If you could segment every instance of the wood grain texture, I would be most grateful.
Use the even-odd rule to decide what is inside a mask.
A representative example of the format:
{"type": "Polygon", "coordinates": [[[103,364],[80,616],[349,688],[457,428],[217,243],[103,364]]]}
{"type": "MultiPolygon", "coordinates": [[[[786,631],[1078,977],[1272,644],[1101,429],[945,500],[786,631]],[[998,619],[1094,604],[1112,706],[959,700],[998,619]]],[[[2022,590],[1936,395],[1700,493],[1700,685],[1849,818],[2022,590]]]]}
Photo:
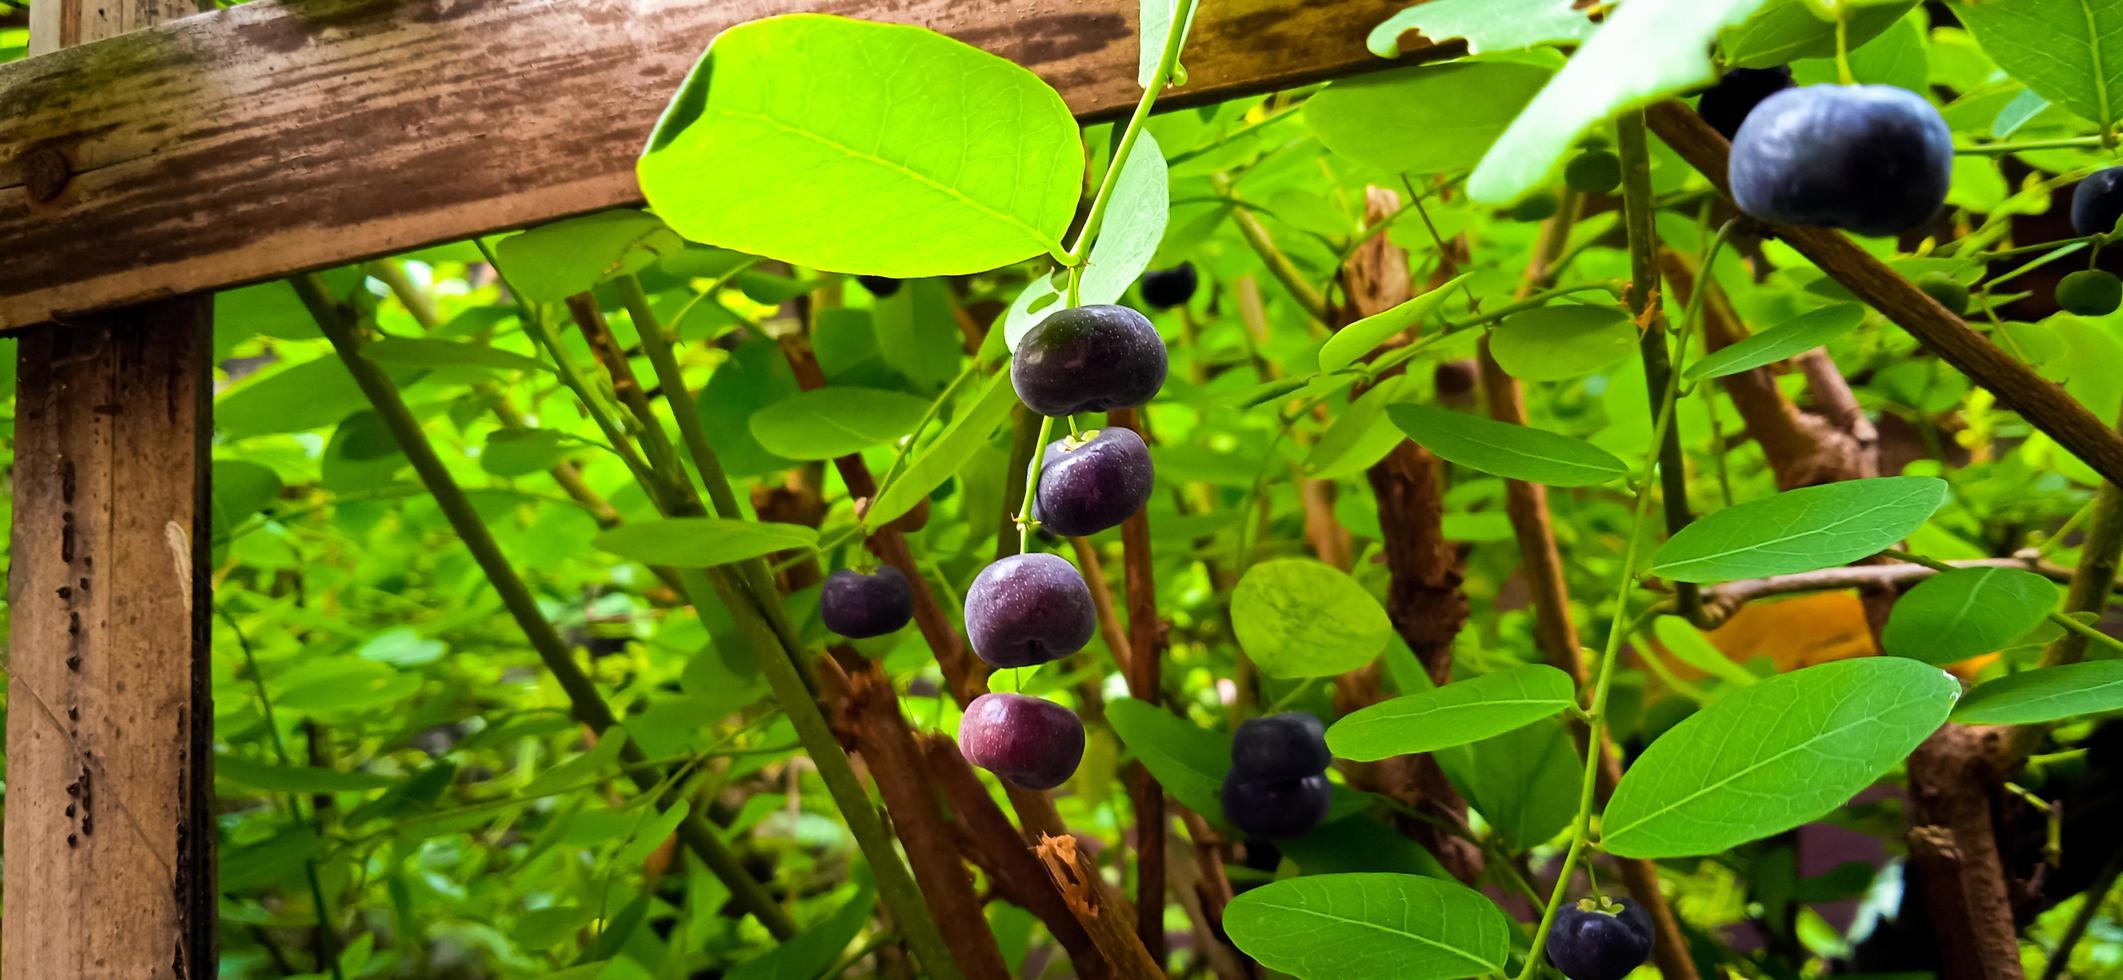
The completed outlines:
{"type": "MultiPolygon", "coordinates": [[[[10,260],[0,266],[0,330],[155,297],[228,286],[639,201],[632,164],[667,99],[708,42],[724,27],[783,11],[821,11],[931,26],[1026,65],[1054,85],[1083,117],[1113,114],[1136,100],[1136,0],[726,0],[686,3],[650,0],[261,0],[0,68],[0,236],[10,260]]],[[[1365,32],[1403,6],[1402,0],[1238,0],[1203,5],[1184,60],[1191,82],[1160,105],[1197,103],[1382,66],[1362,45],[1365,32]]]]}

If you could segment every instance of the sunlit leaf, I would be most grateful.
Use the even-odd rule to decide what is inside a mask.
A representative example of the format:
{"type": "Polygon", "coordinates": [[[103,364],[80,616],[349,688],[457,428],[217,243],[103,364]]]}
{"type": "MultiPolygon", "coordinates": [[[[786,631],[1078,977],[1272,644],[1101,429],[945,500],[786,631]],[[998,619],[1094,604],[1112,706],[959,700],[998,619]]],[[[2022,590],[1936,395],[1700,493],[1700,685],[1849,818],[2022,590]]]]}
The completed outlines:
{"type": "Polygon", "coordinates": [[[1937,664],[1948,664],[1997,650],[2041,624],[2057,604],[2059,591],[2055,584],[2039,574],[2022,569],[1983,567],[1943,572],[1920,583],[1895,601],[1880,639],[1885,652],[1937,664]]]}
{"type": "Polygon", "coordinates": [[[1337,756],[1358,761],[1371,761],[1473,742],[1511,730],[1568,709],[1575,701],[1575,686],[1567,674],[1546,665],[1521,665],[1378,703],[1344,716],[1327,730],[1328,745],[1337,756]]]}
{"type": "Polygon", "coordinates": [[[1442,980],[1501,972],[1510,948],[1511,923],[1500,909],[1480,893],[1454,882],[1411,875],[1383,874],[1328,874],[1275,881],[1239,895],[1226,908],[1224,925],[1236,946],[1265,966],[1304,980],[1442,980]]]}
{"type": "Polygon", "coordinates": [[[1848,481],[1792,490],[1712,512],[1673,535],[1654,555],[1652,573],[1677,581],[1710,582],[1793,573],[1844,564],[1889,548],[1922,525],[1948,499],[1946,482],[1932,477],[1886,477],[1848,481]]]}
{"type": "Polygon", "coordinates": [[[1382,651],[1391,634],[1391,624],[1378,602],[1345,573],[1319,562],[1300,559],[1281,559],[1254,564],[1235,588],[1231,602],[1233,628],[1241,647],[1267,677],[1301,678],[1339,674],[1370,662],[1382,651]]]}

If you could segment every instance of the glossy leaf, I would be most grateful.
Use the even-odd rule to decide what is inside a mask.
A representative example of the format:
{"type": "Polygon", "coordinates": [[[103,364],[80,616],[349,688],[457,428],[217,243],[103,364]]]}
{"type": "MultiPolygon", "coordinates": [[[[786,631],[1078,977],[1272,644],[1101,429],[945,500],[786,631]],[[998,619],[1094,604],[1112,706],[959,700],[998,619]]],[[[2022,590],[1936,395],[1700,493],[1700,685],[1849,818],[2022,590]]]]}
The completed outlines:
{"type": "Polygon", "coordinates": [[[825,460],[854,453],[871,446],[894,441],[909,433],[927,410],[928,403],[919,397],[879,389],[833,386],[805,392],[768,406],[753,415],[749,424],[752,434],[767,451],[792,459],[825,460]]]}
{"type": "Polygon", "coordinates": [[[2087,0],[2014,0],[2008,3],[1957,4],[1953,10],[1999,67],[2043,97],[2104,128],[2123,118],[2123,5],[2087,0]]]}
{"type": "Polygon", "coordinates": [[[1471,167],[1552,74],[1547,68],[1515,62],[1495,61],[1425,65],[1340,79],[1305,102],[1305,122],[1331,151],[1386,171],[1423,174],[1455,172],[1471,167]]]}
{"type": "Polygon", "coordinates": [[[1735,662],[1685,619],[1677,616],[1660,616],[1653,623],[1654,634],[1665,650],[1683,663],[1737,686],[1745,687],[1754,685],[1761,679],[1735,662]]]}
{"type": "Polygon", "coordinates": [[[1577,797],[1583,774],[1583,757],[1561,719],[1542,720],[1468,745],[1440,750],[1434,757],[1475,809],[1515,850],[1528,850],[1556,838],[1576,816],[1577,797]]]}
{"type": "Polygon", "coordinates": [[[1463,274],[1382,312],[1365,317],[1338,330],[1320,346],[1317,361],[1321,372],[1335,371],[1359,361],[1386,340],[1428,319],[1470,274],[1463,274]]]}
{"type": "MultiPolygon", "coordinates": [[[[1119,301],[1150,264],[1165,233],[1169,212],[1169,175],[1160,145],[1150,133],[1144,130],[1135,143],[1115,185],[1113,197],[1098,239],[1094,242],[1078,286],[1080,300],[1085,306],[1119,301]]],[[[1004,321],[1005,341],[1013,352],[1022,336],[1046,316],[1064,307],[1065,276],[1036,275],[1013,301],[1004,321]]]]}
{"type": "Polygon", "coordinates": [[[1601,839],[1606,849],[1620,856],[1654,858],[1716,853],[1814,820],[1844,803],[1887,772],[1944,722],[1961,690],[1957,680],[1937,668],[1902,658],[1872,657],[1823,664],[1765,680],[1706,707],[1660,736],[1632,765],[1614,791],[1601,822],[1601,839]]]}
{"type": "Polygon", "coordinates": [[[1173,798],[1205,817],[1222,822],[1221,785],[1230,764],[1231,740],[1228,734],[1199,728],[1153,704],[1133,698],[1119,698],[1106,703],[1108,721],[1119,738],[1173,798]]]}
{"type": "Polygon", "coordinates": [[[1575,44],[1590,36],[1596,26],[1574,0],[1431,0],[1406,8],[1375,27],[1367,38],[1367,48],[1382,58],[1398,58],[1401,53],[1400,38],[1411,30],[1435,45],[1462,38],[1469,54],[1515,50],[1542,45],[1575,44]]]}
{"type": "Polygon", "coordinates": [[[771,554],[778,551],[811,548],[817,541],[817,530],[803,525],[700,517],[689,517],[631,522],[600,533],[592,543],[599,549],[651,565],[664,565],[684,568],[716,566],[771,554]]]}
{"type": "Polygon", "coordinates": [[[1275,881],[1238,895],[1225,910],[1224,926],[1236,945],[1264,966],[1304,980],[1440,980],[1501,972],[1510,948],[1511,921],[1487,897],[1455,882],[1411,875],[1361,874],[1316,875],[1275,881]]]}
{"type": "Polygon", "coordinates": [[[1913,533],[1947,500],[1947,483],[1931,477],[1887,477],[1848,481],[1797,489],[1715,511],[1678,531],[1654,555],[1652,573],[1675,581],[1712,582],[1793,573],[1840,565],[1878,553],[1913,533]]]}
{"type": "Polygon", "coordinates": [[[646,199],[677,232],[692,240],[832,271],[910,278],[980,272],[1059,249],[1080,193],[1084,159],[1075,121],[1057,93],[1033,73],[1004,59],[927,29],[812,14],[790,14],[743,23],[719,35],[669,104],[636,168],[646,199]]]}
{"type": "Polygon", "coordinates": [[[600,282],[645,268],[662,256],[677,254],[685,243],[657,216],[635,210],[613,210],[557,221],[505,238],[494,247],[496,263],[512,288],[531,300],[552,303],[591,289],[600,282]]]}
{"type": "Polygon", "coordinates": [[[1521,665],[1371,705],[1340,718],[1327,732],[1328,746],[1338,757],[1367,762],[1472,742],[1506,732],[1567,710],[1575,701],[1575,686],[1567,674],[1546,665],[1521,665]]]}
{"type": "Polygon", "coordinates": [[[1233,630],[1242,648],[1265,676],[1288,678],[1329,676],[1360,667],[1377,657],[1391,636],[1391,624],[1379,602],[1346,574],[1324,563],[1303,559],[1280,559],[1253,564],[1235,588],[1231,603],[1233,630]]]}
{"type": "Polygon", "coordinates": [[[1553,305],[1513,314],[1502,320],[1490,333],[1491,353],[1509,375],[1528,381],[1559,381],[1587,375],[1634,355],[1640,335],[1627,313],[1614,306],[1553,305]]]}
{"type": "Polygon", "coordinates": [[[1534,98],[1490,148],[1468,180],[1468,192],[1477,202],[1502,203],[1513,201],[1541,183],[1587,130],[1624,110],[1713,81],[1717,77],[1707,54],[1719,31],[1742,22],[1763,4],[1764,0],[1635,0],[1612,9],[1598,30],[1534,98]]]}
{"type": "Polygon", "coordinates": [[[2058,587],[2046,577],[2023,569],[1984,567],[1943,572],[1926,579],[1895,601],[1880,639],[1885,652],[1934,664],[1947,664],[1996,651],[2043,623],[2058,601],[2058,587]]]}
{"type": "Polygon", "coordinates": [[[2123,660],[2100,660],[2033,669],[1987,682],[1972,689],[1953,712],[1953,721],[1964,724],[2040,724],[2088,715],[2123,710],[2123,660]]]}
{"type": "MultiPolygon", "coordinates": [[[[1831,58],[1835,51],[1835,24],[1815,14],[1807,0],[1771,0],[1738,25],[1722,33],[1719,39],[1728,66],[1740,68],[1764,68],[1783,65],[1802,58],[1831,58]]],[[[1848,0],[1847,44],[1853,52],[1896,23],[1915,4],[1915,0],[1848,0]]]]}
{"type": "Polygon", "coordinates": [[[1689,381],[1728,376],[1781,361],[1820,346],[1856,327],[1866,313],[1865,307],[1857,304],[1838,304],[1802,314],[1708,355],[1688,366],[1682,376],[1689,381]]]}
{"type": "Polygon", "coordinates": [[[1627,475],[1626,463],[1589,443],[1544,430],[1502,422],[1428,405],[1398,404],[1386,409],[1393,421],[1408,437],[1445,460],[1497,476],[1555,486],[1587,486],[1607,483],[1627,475]]]}

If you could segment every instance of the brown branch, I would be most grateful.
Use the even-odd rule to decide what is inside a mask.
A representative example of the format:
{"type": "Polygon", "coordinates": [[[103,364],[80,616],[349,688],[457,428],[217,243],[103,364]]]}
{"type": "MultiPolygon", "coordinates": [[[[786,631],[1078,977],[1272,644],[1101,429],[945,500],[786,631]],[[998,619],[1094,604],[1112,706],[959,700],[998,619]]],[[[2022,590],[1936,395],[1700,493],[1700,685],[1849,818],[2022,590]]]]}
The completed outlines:
{"type": "MultiPolygon", "coordinates": [[[[1745,603],[1772,596],[1869,588],[1897,590],[1935,574],[1934,568],[1909,563],[1891,562],[1878,564],[1844,566],[1756,579],[1738,580],[1717,585],[1705,595],[1705,618],[1702,628],[1714,629],[1728,621],[1745,603]]],[[[1955,561],[1946,563],[1958,568],[1995,567],[2028,570],[2060,582],[2072,579],[2073,571],[2029,556],[1955,561]]]]}
{"type": "Polygon", "coordinates": [[[1912,871],[1925,900],[1939,956],[1936,965],[1945,980],[1996,980],[2023,977],[2015,920],[1992,815],[1993,797],[2005,776],[1995,763],[2002,753],[2004,729],[1948,724],[1921,744],[1908,760],[1910,796],[1908,838],[1912,871]]]}
{"type": "MultiPolygon", "coordinates": [[[[1948,362],[2113,483],[2123,483],[2123,437],[2066,392],[1968,327],[1964,321],[1840,233],[1831,229],[1796,226],[1768,226],[1773,233],[1862,300],[1913,335],[1948,362]]],[[[1728,144],[1683,104],[1670,100],[1650,106],[1646,114],[1654,132],[1722,191],[1726,189],[1728,144]]]]}
{"type": "Polygon", "coordinates": [[[1134,917],[1125,898],[1105,884],[1099,868],[1075,836],[1042,834],[1034,851],[1071,912],[1115,968],[1115,977],[1161,980],[1165,975],[1128,923],[1134,917]]]}
{"type": "MultiPolygon", "coordinates": [[[[1122,526],[1124,587],[1128,610],[1129,636],[1122,668],[1131,696],[1154,705],[1162,703],[1161,663],[1165,645],[1165,625],[1158,613],[1147,504],[1125,520],[1122,526]]],[[[1130,768],[1128,789],[1137,817],[1138,856],[1137,931],[1152,959],[1162,964],[1167,956],[1164,922],[1166,858],[1169,836],[1165,792],[1150,770],[1138,761],[1130,768]]],[[[1150,440],[1138,409],[1109,411],[1107,425],[1128,428],[1150,440]]]]}

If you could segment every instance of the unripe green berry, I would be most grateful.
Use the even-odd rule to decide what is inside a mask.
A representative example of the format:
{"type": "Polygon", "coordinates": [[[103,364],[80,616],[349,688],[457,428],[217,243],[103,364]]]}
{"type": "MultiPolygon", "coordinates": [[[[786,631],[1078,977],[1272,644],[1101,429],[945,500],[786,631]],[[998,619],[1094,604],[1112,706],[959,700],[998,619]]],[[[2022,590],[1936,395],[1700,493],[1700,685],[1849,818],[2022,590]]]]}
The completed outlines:
{"type": "Polygon", "coordinates": [[[1564,177],[1566,185],[1581,193],[1595,194],[1611,192],[1620,185],[1622,176],[1620,159],[1614,154],[1604,150],[1590,150],[1576,156],[1566,166],[1564,177]]]}
{"type": "Polygon", "coordinates": [[[2108,271],[2090,269],[2072,273],[2064,277],[2056,288],[2055,297],[2060,308],[2067,312],[2083,316],[2103,316],[2116,311],[2123,302],[2123,281],[2108,271]]]}
{"type": "Polygon", "coordinates": [[[1965,313],[1971,295],[1968,287],[1943,274],[1929,273],[1918,278],[1915,284],[1918,288],[1957,316],[1965,313]]]}
{"type": "Polygon", "coordinates": [[[1536,222],[1546,220],[1557,212],[1559,205],[1556,195],[1552,191],[1540,190],[1531,194],[1514,204],[1509,211],[1509,215],[1513,220],[1523,222],[1536,222]]]}

